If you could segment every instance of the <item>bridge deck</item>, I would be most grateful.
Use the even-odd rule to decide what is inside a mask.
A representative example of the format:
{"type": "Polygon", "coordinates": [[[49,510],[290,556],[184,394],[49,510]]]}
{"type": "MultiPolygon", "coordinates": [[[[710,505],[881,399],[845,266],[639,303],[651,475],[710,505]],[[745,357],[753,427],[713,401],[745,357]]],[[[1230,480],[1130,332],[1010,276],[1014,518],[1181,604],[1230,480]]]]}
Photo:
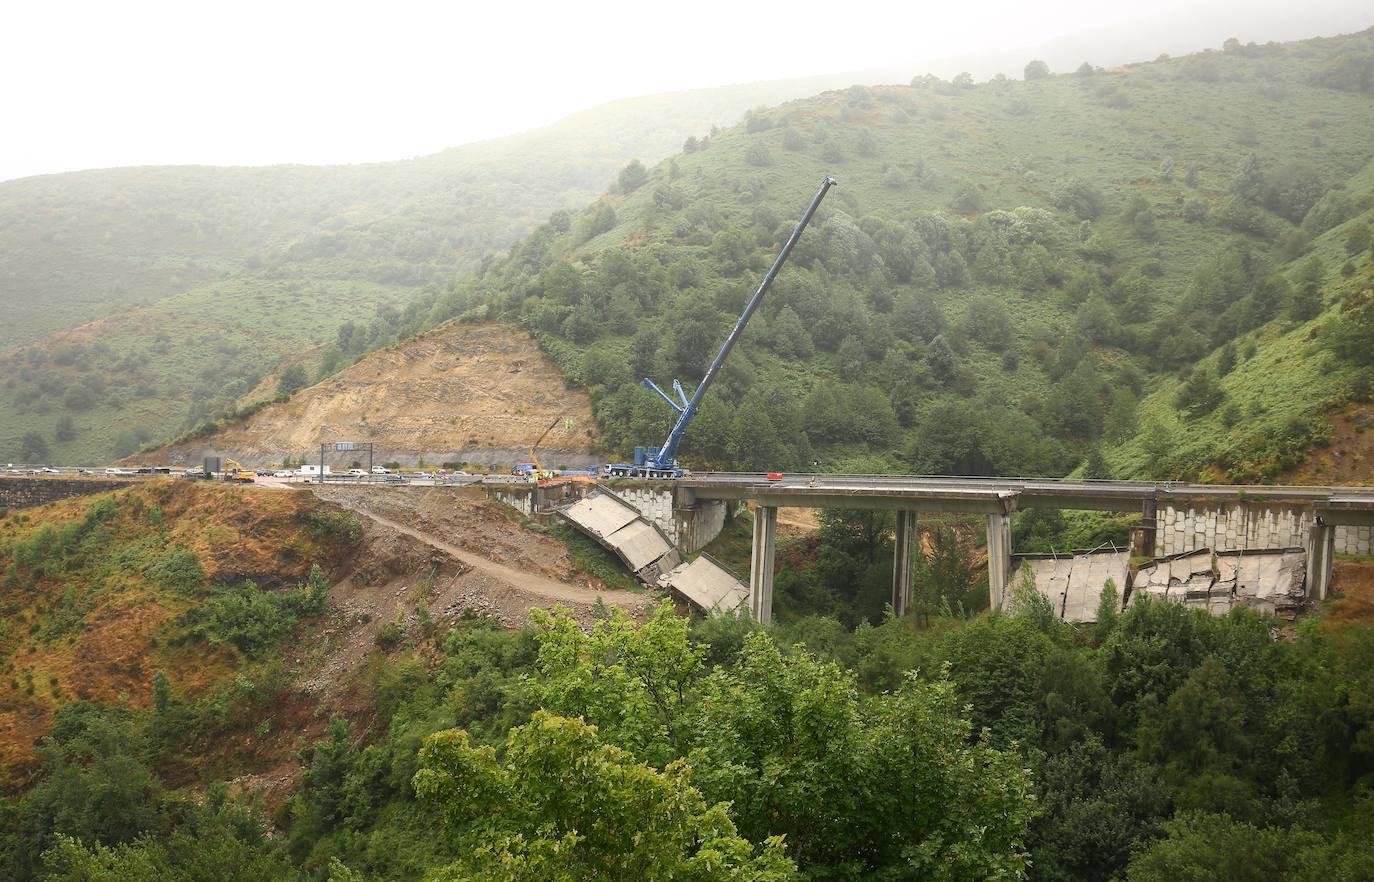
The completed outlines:
{"type": "Polygon", "coordinates": [[[756,499],[768,505],[811,507],[853,507],[1004,513],[1019,507],[1075,508],[1110,511],[1140,511],[1148,502],[1160,506],[1240,502],[1286,506],[1313,507],[1331,524],[1366,524],[1374,522],[1374,489],[1354,487],[1184,484],[1171,482],[1081,481],[1034,478],[992,478],[941,476],[788,475],[771,481],[766,474],[698,473],[676,480],[676,485],[700,499],[756,499]]]}

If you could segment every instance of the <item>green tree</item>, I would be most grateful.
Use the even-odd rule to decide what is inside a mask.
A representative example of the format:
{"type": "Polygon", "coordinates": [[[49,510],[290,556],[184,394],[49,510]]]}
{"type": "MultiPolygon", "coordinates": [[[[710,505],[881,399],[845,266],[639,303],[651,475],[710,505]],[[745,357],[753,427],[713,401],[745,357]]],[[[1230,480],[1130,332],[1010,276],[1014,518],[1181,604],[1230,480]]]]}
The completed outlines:
{"type": "Polygon", "coordinates": [[[1263,198],[1265,207],[1295,224],[1301,223],[1305,215],[1326,191],[1326,186],[1319,172],[1307,163],[1294,161],[1277,169],[1265,180],[1263,198]]]}
{"type": "Polygon", "coordinates": [[[1050,76],[1050,70],[1046,62],[1037,59],[1029,62],[1025,65],[1024,72],[1024,79],[1028,81],[1033,80],[1046,78],[1050,76]]]}
{"type": "Polygon", "coordinates": [[[171,698],[171,691],[170,682],[164,670],[158,670],[153,679],[153,702],[155,711],[159,714],[167,713],[171,698]]]}
{"type": "Polygon", "coordinates": [[[795,866],[785,857],[783,839],[769,837],[756,846],[738,834],[725,804],[708,802],[693,785],[684,762],[672,762],[661,771],[639,761],[632,753],[603,740],[594,725],[537,710],[529,724],[511,729],[500,755],[491,747],[476,747],[462,729],[445,731],[426,737],[414,783],[416,794],[441,810],[458,839],[463,859],[429,874],[437,882],[488,880],[492,882],[618,882],[625,879],[742,880],[749,882],[780,882],[795,878],[795,866]]]}
{"type": "Polygon", "coordinates": [[[1225,394],[1212,372],[1203,365],[1192,372],[1187,380],[1180,388],[1175,396],[1175,406],[1191,418],[1197,418],[1212,412],[1225,400],[1225,394]]]}
{"type": "Polygon", "coordinates": [[[1100,189],[1088,180],[1080,178],[1071,178],[1059,181],[1054,196],[1054,203],[1058,208],[1071,211],[1081,219],[1090,220],[1099,217],[1105,208],[1106,200],[1100,189]]]}
{"type": "Polygon", "coordinates": [[[805,359],[814,354],[813,338],[792,306],[784,306],[768,325],[769,346],[783,358],[805,359]]]}
{"type": "Polygon", "coordinates": [[[620,170],[618,177],[618,187],[620,192],[627,194],[642,186],[648,180],[648,171],[640,160],[634,159],[620,170]]]}
{"type": "Polygon", "coordinates": [[[1306,322],[1320,314],[1324,305],[1321,290],[1325,275],[1324,267],[1320,258],[1314,254],[1299,266],[1288,304],[1288,315],[1294,322],[1306,322]]]}
{"type": "Polygon", "coordinates": [[[1374,239],[1369,222],[1361,221],[1351,227],[1347,235],[1345,245],[1348,255],[1357,256],[1365,251],[1369,250],[1374,239]]]}
{"type": "Polygon", "coordinates": [[[926,363],[934,377],[942,383],[948,383],[953,380],[957,367],[957,360],[953,350],[942,334],[937,336],[930,342],[926,355],[926,363]]]}
{"type": "Polygon", "coordinates": [[[291,365],[284,370],[279,379],[276,392],[280,395],[290,395],[309,386],[309,379],[303,364],[297,363],[291,365]]]}
{"type": "Polygon", "coordinates": [[[1108,747],[1095,735],[1047,758],[1036,779],[1040,813],[1033,825],[1034,878],[1043,882],[1104,882],[1120,878],[1137,845],[1150,842],[1170,813],[1169,793],[1153,766],[1138,760],[1129,752],[1108,747]]]}
{"type": "Polygon", "coordinates": [[[118,458],[127,457],[137,452],[141,443],[137,433],[130,429],[122,429],[116,436],[114,444],[114,455],[118,458]]]}
{"type": "Polygon", "coordinates": [[[1151,418],[1143,428],[1140,441],[1141,447],[1146,455],[1151,472],[1157,474],[1161,472],[1175,452],[1177,441],[1175,433],[1167,426],[1157,419],[1151,418]]]}
{"type": "Polygon", "coordinates": [[[1138,403],[1136,397],[1129,387],[1120,385],[1112,389],[1111,400],[1104,420],[1104,438],[1114,442],[1122,442],[1135,433],[1138,419],[1138,403]]]}
{"type": "Polygon", "coordinates": [[[1234,341],[1229,341],[1218,350],[1217,361],[1217,376],[1222,377],[1227,375],[1235,368],[1237,361],[1237,353],[1234,341]]]}
{"type": "MultiPolygon", "coordinates": [[[[976,618],[953,635],[946,648],[944,657],[950,667],[950,674],[962,699],[970,703],[973,723],[977,729],[990,728],[995,744],[1035,744],[1038,740],[1041,724],[1039,685],[1043,667],[1052,650],[1052,642],[1043,629],[1047,623],[1036,616],[993,616],[976,618]]],[[[1050,625],[1056,621],[1050,609],[1050,625]]]]}
{"type": "Polygon", "coordinates": [[[24,461],[30,463],[39,463],[46,462],[49,456],[49,450],[47,442],[41,434],[35,431],[31,431],[24,434],[20,443],[20,458],[24,461]]]}
{"type": "Polygon", "coordinates": [[[707,677],[692,729],[698,736],[689,758],[695,781],[708,798],[730,802],[744,835],[755,840],[780,833],[810,878],[900,878],[946,880],[1012,879],[1024,875],[1027,857],[1022,840],[1034,809],[1029,797],[1030,778],[1015,755],[970,738],[972,729],[960,713],[961,699],[949,681],[925,682],[909,674],[897,690],[865,701],[858,695],[852,676],[802,650],[785,656],[767,635],[757,633],[747,636],[737,664],[707,677]]]}
{"type": "Polygon", "coordinates": [[[55,439],[62,442],[67,442],[75,439],[77,434],[77,430],[73,420],[69,415],[64,414],[58,418],[55,426],[54,435],[55,439]]]}
{"type": "Polygon", "coordinates": [[[980,296],[969,299],[962,331],[995,351],[1003,351],[1014,342],[1015,332],[1010,315],[999,298],[992,296],[980,296]]]}
{"type": "Polygon", "coordinates": [[[1325,329],[1324,341],[1339,357],[1359,365],[1374,364],[1374,347],[1369,344],[1374,338],[1374,286],[1368,286],[1344,298],[1338,320],[1329,324],[1325,329]]]}
{"type": "Polygon", "coordinates": [[[1330,856],[1319,833],[1276,827],[1259,828],[1223,815],[1184,813],[1162,825],[1166,836],[1150,844],[1131,860],[1125,876],[1127,882],[1179,882],[1183,880],[1227,880],[1231,882],[1315,882],[1336,878],[1330,856]]]}
{"type": "Polygon", "coordinates": [[[1099,480],[1111,478],[1110,469],[1103,455],[1099,445],[1094,444],[1090,449],[1087,457],[1084,461],[1083,472],[1083,477],[1088,479],[1099,480]]]}

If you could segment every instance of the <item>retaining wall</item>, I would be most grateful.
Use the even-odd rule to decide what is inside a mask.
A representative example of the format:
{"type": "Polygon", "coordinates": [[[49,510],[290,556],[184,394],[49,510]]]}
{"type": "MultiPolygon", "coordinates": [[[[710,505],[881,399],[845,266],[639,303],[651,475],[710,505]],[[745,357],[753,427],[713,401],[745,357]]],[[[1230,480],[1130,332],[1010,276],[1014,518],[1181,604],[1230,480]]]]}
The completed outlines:
{"type": "Polygon", "coordinates": [[[135,481],[127,480],[68,477],[39,477],[0,476],[0,509],[17,509],[35,506],[71,497],[96,494],[128,486],[135,481]]]}
{"type": "MultiPolygon", "coordinates": [[[[1202,548],[1211,548],[1219,551],[1305,547],[1315,517],[1310,510],[1293,507],[1240,502],[1217,506],[1164,507],[1159,511],[1154,556],[1163,557],[1202,548]]],[[[1335,553],[1369,555],[1374,553],[1374,526],[1335,526],[1335,553]]]]}

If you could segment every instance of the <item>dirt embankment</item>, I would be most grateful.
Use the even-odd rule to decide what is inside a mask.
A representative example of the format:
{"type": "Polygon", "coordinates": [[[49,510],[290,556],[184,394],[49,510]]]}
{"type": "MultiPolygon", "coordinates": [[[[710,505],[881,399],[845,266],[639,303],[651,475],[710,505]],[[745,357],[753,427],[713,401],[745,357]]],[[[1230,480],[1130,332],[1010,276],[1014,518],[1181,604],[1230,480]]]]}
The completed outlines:
{"type": "MultiPolygon", "coordinates": [[[[446,324],[414,339],[374,354],[282,403],[269,406],[242,423],[200,440],[161,449],[135,459],[141,461],[176,464],[198,464],[205,455],[229,456],[249,465],[280,462],[286,455],[317,457],[322,441],[371,441],[375,446],[374,460],[416,464],[421,457],[431,466],[447,460],[503,465],[527,459],[529,446],[556,421],[540,448],[541,458],[553,466],[591,465],[598,440],[589,399],[584,391],[570,388],[555,366],[520,328],[503,324],[446,324]]],[[[334,455],[346,468],[349,454],[334,455]]]]}
{"type": "Polygon", "coordinates": [[[1328,414],[1327,420],[1331,428],[1331,440],[1328,445],[1313,448],[1302,465],[1279,477],[1276,483],[1300,485],[1315,484],[1349,486],[1374,486],[1374,404],[1352,404],[1328,414]]]}
{"type": "MultiPolygon", "coordinates": [[[[477,491],[458,489],[323,487],[318,498],[308,490],[244,487],[169,479],[142,483],[102,496],[63,500],[0,517],[0,572],[13,565],[14,550],[76,540],[78,527],[95,538],[80,545],[84,554],[62,557],[61,571],[47,576],[25,563],[0,591],[13,624],[0,630],[0,789],[22,788],[35,766],[34,741],[48,732],[58,704],[82,698],[147,708],[155,672],[166,672],[177,701],[197,702],[263,661],[194,636],[180,617],[213,603],[223,588],[250,579],[266,590],[293,590],[318,562],[333,581],[325,614],[301,619],[292,635],[269,649],[283,677],[269,706],[257,708],[213,737],[207,761],[241,773],[238,787],[283,797],[299,773],[292,758],[299,741],[322,737],[331,713],[341,713],[365,729],[373,711],[367,671],[372,652],[412,652],[459,618],[476,613],[515,628],[527,622],[531,608],[561,605],[588,627],[609,603],[637,614],[655,599],[645,594],[605,590],[577,571],[561,542],[527,529],[477,491]],[[173,576],[160,575],[170,551],[195,558],[200,577],[180,558],[173,576]]],[[[196,769],[173,760],[168,780],[194,781],[196,769]]]]}
{"type": "Polygon", "coordinates": [[[646,595],[610,589],[576,567],[562,542],[524,527],[476,488],[376,487],[348,485],[310,485],[310,490],[322,499],[348,508],[383,526],[423,542],[494,579],[522,592],[516,622],[523,623],[529,606],[570,605],[578,614],[589,613],[598,600],[635,612],[644,604],[646,595]]]}

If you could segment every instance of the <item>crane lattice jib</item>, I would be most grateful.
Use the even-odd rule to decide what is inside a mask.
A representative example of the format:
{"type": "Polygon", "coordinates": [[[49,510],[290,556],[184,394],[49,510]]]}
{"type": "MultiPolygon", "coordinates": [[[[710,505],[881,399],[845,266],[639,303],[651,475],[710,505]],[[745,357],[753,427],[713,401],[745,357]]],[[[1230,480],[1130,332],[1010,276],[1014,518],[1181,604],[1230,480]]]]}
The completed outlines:
{"type": "Polygon", "coordinates": [[[826,176],[817,192],[739,318],[690,399],[686,400],[681,385],[675,380],[672,385],[682,404],[677,403],[648,378],[644,378],[644,385],[656,392],[680,414],[659,452],[647,460],[646,467],[656,470],[671,470],[676,468],[676,451],[686,430],[719,369],[742,334],[748,322],[828,191],[837,182],[833,176],[826,176]]]}

